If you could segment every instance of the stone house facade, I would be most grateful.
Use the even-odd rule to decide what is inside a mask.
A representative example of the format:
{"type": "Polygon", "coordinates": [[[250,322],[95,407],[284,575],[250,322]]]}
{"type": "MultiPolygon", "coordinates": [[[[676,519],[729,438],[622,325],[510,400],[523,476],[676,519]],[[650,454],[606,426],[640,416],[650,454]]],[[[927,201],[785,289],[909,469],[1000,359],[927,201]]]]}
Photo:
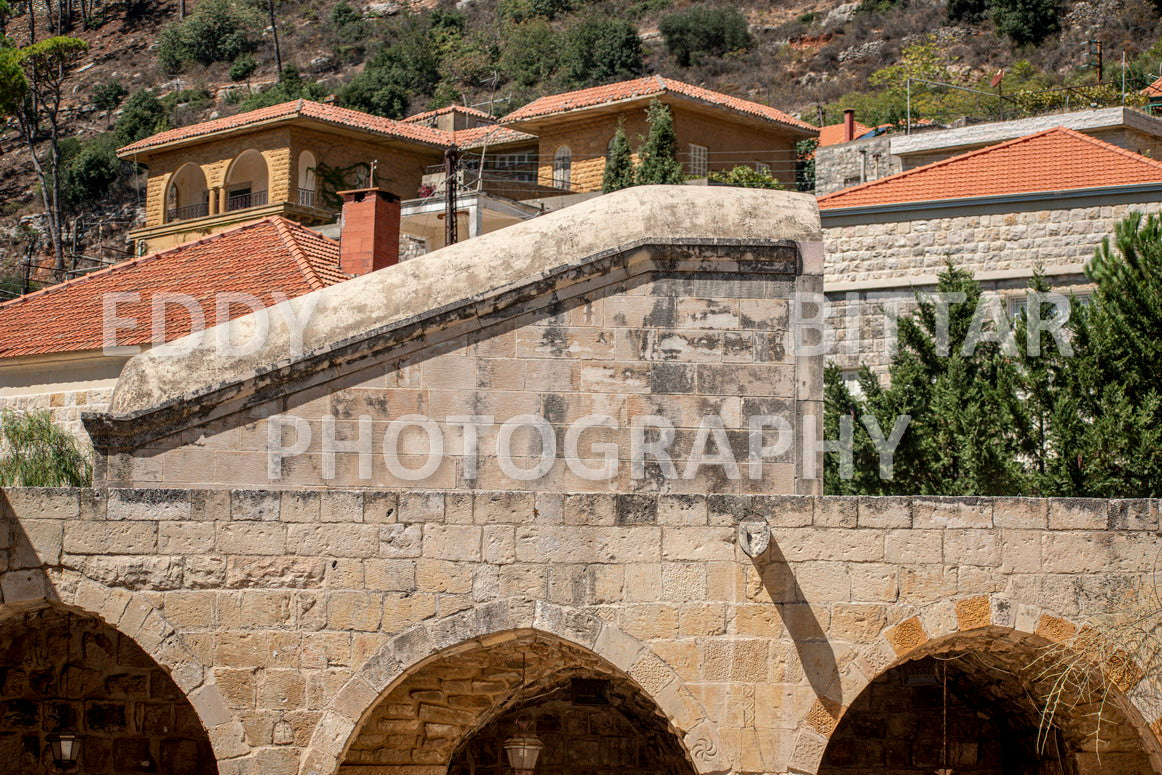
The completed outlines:
{"type": "Polygon", "coordinates": [[[853,376],[858,366],[865,363],[882,375],[890,362],[895,340],[890,314],[906,314],[914,308],[916,293],[934,289],[937,274],[949,263],[971,272],[987,291],[999,297],[1002,311],[1009,316],[1023,308],[1030,279],[1040,269],[1053,289],[1083,302],[1092,289],[1083,269],[1096,247],[1130,211],[1158,212],[1158,193],[1162,188],[1162,163],[1067,129],[1056,129],[1011,141],[822,197],[819,202],[827,249],[825,284],[835,344],[830,359],[853,376]]]}
{"type": "MultiPolygon", "coordinates": [[[[502,745],[520,730],[545,745],[536,771],[766,775],[859,772],[927,773],[943,765],[982,775],[1067,768],[1078,773],[1161,773],[1162,690],[1124,654],[1083,652],[1101,674],[1106,709],[1097,727],[1087,696],[1068,697],[1038,748],[1038,662],[1052,646],[1068,654],[1154,572],[1160,511],[1155,501],[821,497],[817,492],[818,447],[810,442],[761,459],[775,476],[608,477],[599,489],[581,475],[487,478],[504,445],[482,427],[477,477],[465,477],[465,439],[451,434],[446,450],[458,470],[392,484],[379,463],[361,480],[361,424],[367,415],[378,447],[396,413],[493,415],[494,420],[540,413],[555,432],[581,414],[609,414],[615,426],[585,425],[584,449],[619,446],[635,401],[674,426],[673,450],[688,449],[692,415],[718,417],[733,456],[745,460],[742,414],[786,415],[802,437],[821,396],[821,358],[771,347],[791,292],[821,289],[820,229],[808,196],[772,192],[647,186],[514,227],[520,241],[491,235],[303,297],[281,311],[320,310],[298,339],[276,322],[265,347],[233,358],[203,348],[166,361],[154,350],[134,358],[119,382],[109,412],[85,417],[105,464],[98,490],[7,490],[0,494],[0,652],[4,709],[51,708],[0,729],[0,747],[36,775],[53,772],[45,741],[65,717],[81,740],[84,771],[177,771],[232,775],[432,775],[505,772],[502,745]],[[62,649],[87,680],[23,684],[11,678],[63,666],[62,649]],[[172,727],[135,709],[157,701],[172,727]],[[23,643],[42,634],[50,660],[23,643]],[[194,751],[209,750],[215,762],[190,765],[194,751]],[[141,649],[107,657],[122,640],[141,649]],[[58,636],[64,621],[81,646],[58,636]],[[949,724],[932,723],[946,700],[949,724]]],[[[558,445],[513,435],[508,446],[520,471],[558,445]]],[[[399,433],[400,462],[416,470],[431,450],[399,433]]],[[[241,337],[258,321],[240,317],[229,329],[241,337]]],[[[725,454],[701,460],[726,474],[725,454]]],[[[611,457],[623,469],[644,456],[611,457]]]]}

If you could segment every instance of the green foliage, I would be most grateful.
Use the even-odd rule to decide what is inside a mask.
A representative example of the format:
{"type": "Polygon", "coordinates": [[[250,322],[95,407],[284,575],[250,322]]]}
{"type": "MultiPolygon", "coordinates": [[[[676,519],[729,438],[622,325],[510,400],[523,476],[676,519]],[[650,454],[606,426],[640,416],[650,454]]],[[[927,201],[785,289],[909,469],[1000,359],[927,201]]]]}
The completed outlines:
{"type": "Polygon", "coordinates": [[[63,142],[61,151],[62,175],[62,195],[65,207],[75,210],[95,204],[108,196],[110,188],[121,178],[123,166],[115,151],[119,146],[119,139],[116,132],[107,132],[83,143],[71,138],[72,142],[68,147],[63,142]]]}
{"type": "Polygon", "coordinates": [[[7,116],[15,116],[25,108],[26,98],[29,91],[29,85],[20,61],[19,49],[4,47],[0,47],[0,115],[7,116]]]}
{"type": "Polygon", "coordinates": [[[816,174],[815,152],[818,147],[818,138],[807,138],[797,142],[795,147],[796,155],[796,188],[800,191],[809,192],[815,190],[816,174]]]}
{"type": "Polygon", "coordinates": [[[537,18],[553,19],[566,14],[574,8],[573,0],[501,0],[499,7],[500,12],[503,18],[517,23],[537,18]]]}
{"type": "Polygon", "coordinates": [[[271,87],[243,99],[240,104],[243,111],[252,110],[298,99],[320,100],[327,95],[329,89],[317,82],[304,79],[298,67],[294,65],[287,65],[283,70],[279,81],[271,87]]]}
{"type": "Polygon", "coordinates": [[[123,144],[128,144],[169,128],[168,113],[165,107],[151,90],[142,89],[133,93],[129,98],[116,122],[114,130],[123,144]]]}
{"type": "Polygon", "coordinates": [[[635,185],[632,152],[623,126],[620,122],[608,149],[603,177],[602,192],[609,193],[635,185]]]}
{"type": "Polygon", "coordinates": [[[113,79],[96,85],[92,89],[90,95],[93,105],[99,109],[108,112],[112,111],[118,107],[129,92],[121,81],[113,79]]]}
{"type": "Polygon", "coordinates": [[[861,14],[876,14],[881,15],[893,12],[901,5],[901,0],[862,0],[856,11],[861,14]]]}
{"type": "Polygon", "coordinates": [[[499,60],[499,66],[503,74],[519,87],[529,87],[548,80],[556,70],[558,59],[558,45],[556,35],[552,27],[546,20],[537,18],[507,27],[499,60]]]}
{"type": "Polygon", "coordinates": [[[207,65],[217,62],[230,62],[257,49],[261,41],[258,32],[266,26],[256,10],[235,0],[202,0],[186,18],[164,27],[157,39],[157,55],[160,66],[167,73],[178,73],[188,63],[207,65]]]}
{"type": "Polygon", "coordinates": [[[1060,29],[1060,15],[1059,0],[988,0],[993,21],[999,33],[1008,37],[1018,44],[1037,44],[1060,29]]]}
{"type": "Polygon", "coordinates": [[[988,9],[988,0],[949,0],[946,11],[946,17],[951,22],[980,23],[986,18],[988,9]]]}
{"type": "Polygon", "coordinates": [[[773,176],[769,169],[757,170],[747,165],[738,165],[727,171],[720,171],[712,172],[709,177],[712,181],[731,186],[750,188],[781,190],[785,188],[783,184],[773,176]]]}
{"type": "Polygon", "coordinates": [[[695,5],[685,10],[669,13],[662,17],[659,24],[668,51],[675,59],[679,66],[686,67],[699,63],[703,56],[721,56],[727,53],[749,49],[753,42],[748,29],[747,20],[735,6],[717,6],[695,5]]]}
{"type": "Polygon", "coordinates": [[[560,74],[565,83],[571,86],[586,86],[614,81],[639,75],[643,71],[642,50],[636,28],[630,23],[616,17],[591,15],[575,21],[564,30],[561,37],[560,74]]]}
{"type": "Polygon", "coordinates": [[[463,16],[438,10],[425,15],[409,13],[395,19],[382,48],[367,64],[363,71],[340,89],[337,95],[341,105],[392,118],[402,118],[407,114],[410,95],[431,95],[441,80],[441,49],[461,34],[465,26],[463,16]]]}
{"type": "Polygon", "coordinates": [[[369,68],[353,78],[337,92],[337,98],[340,105],[373,114],[397,119],[404,118],[408,111],[408,89],[393,81],[391,73],[369,68]]]}
{"type": "Polygon", "coordinates": [[[48,411],[40,410],[25,413],[0,409],[0,486],[51,487],[86,487],[92,483],[92,465],[76,438],[54,424],[48,411]]]}
{"type": "Polygon", "coordinates": [[[341,42],[348,44],[360,44],[368,37],[369,26],[360,12],[346,2],[338,2],[332,9],[329,19],[329,25],[341,42]]]}
{"type": "Polygon", "coordinates": [[[258,65],[257,61],[252,54],[243,54],[234,60],[231,64],[229,71],[229,76],[234,82],[246,81],[251,77],[256,70],[258,65]]]}
{"type": "Polygon", "coordinates": [[[654,98],[647,110],[649,129],[647,137],[639,151],[639,162],[635,172],[635,181],[637,185],[656,184],[678,184],[684,182],[685,176],[681,165],[677,158],[677,141],[669,108],[658,100],[654,98]]]}

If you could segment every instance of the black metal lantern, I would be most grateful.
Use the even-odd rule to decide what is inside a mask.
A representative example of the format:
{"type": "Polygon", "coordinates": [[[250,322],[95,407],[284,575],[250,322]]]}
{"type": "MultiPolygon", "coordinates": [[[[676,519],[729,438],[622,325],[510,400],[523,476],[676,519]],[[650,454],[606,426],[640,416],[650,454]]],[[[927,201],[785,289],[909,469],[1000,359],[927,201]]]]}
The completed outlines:
{"type": "Polygon", "coordinates": [[[73,732],[61,730],[47,736],[47,740],[52,748],[54,764],[57,768],[68,770],[76,766],[79,756],[81,741],[73,732]]]}

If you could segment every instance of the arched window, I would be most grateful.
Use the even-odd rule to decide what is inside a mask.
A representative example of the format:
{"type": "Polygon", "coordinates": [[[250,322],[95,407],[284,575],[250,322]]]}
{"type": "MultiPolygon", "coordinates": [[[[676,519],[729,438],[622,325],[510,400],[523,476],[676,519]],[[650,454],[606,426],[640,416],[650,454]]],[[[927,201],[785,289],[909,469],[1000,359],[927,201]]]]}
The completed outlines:
{"type": "Polygon", "coordinates": [[[564,144],[555,151],[553,162],[553,186],[562,189],[569,189],[571,186],[571,160],[572,156],[570,147],[564,144]]]}
{"type": "Polygon", "coordinates": [[[166,195],[165,222],[181,221],[204,217],[209,214],[209,193],[203,171],[197,164],[186,163],[172,176],[166,195]]]}
{"type": "Polygon", "coordinates": [[[314,154],[309,151],[303,151],[300,155],[298,165],[298,204],[313,207],[316,203],[317,180],[316,173],[317,162],[314,154]]]}
{"type": "Polygon", "coordinates": [[[265,159],[257,150],[249,149],[238,156],[231,165],[226,181],[227,195],[226,211],[232,211],[266,205],[268,201],[268,173],[265,159]]]}

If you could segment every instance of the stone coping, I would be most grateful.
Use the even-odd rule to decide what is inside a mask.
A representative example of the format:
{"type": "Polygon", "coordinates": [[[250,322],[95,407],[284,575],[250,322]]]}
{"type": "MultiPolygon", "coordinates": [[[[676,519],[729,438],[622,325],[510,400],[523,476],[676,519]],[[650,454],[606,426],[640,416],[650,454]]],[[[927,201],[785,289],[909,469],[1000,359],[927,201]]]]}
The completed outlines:
{"type": "MultiPolygon", "coordinates": [[[[174,430],[190,417],[206,418],[225,403],[256,395],[268,401],[273,390],[293,384],[301,388],[309,375],[326,371],[333,376],[350,372],[348,365],[407,341],[430,341],[433,331],[466,321],[499,320],[514,309],[522,311],[629,277],[628,264],[637,259],[637,273],[650,271],[652,258],[632,255],[652,246],[665,246],[668,258],[692,258],[685,271],[707,271],[696,260],[721,259],[712,271],[761,272],[762,249],[777,245],[819,245],[822,233],[814,198],[805,194],[725,187],[643,186],[604,196],[306,295],[137,355],[126,364],[107,413],[86,415],[84,422],[97,448],[131,449],[174,430]],[[250,342],[252,336],[261,342],[255,351],[241,356],[222,351],[220,341],[250,342]],[[601,267],[600,263],[621,256],[621,266],[601,267]],[[291,325],[302,320],[307,324],[297,333],[291,325]]],[[[796,273],[822,275],[822,249],[806,249],[796,273]]]]}
{"type": "Polygon", "coordinates": [[[239,521],[299,523],[580,525],[617,527],[666,526],[732,527],[747,520],[764,521],[770,526],[869,529],[993,529],[1115,531],[1157,531],[1162,529],[1162,499],[884,496],[716,495],[545,493],[499,491],[288,490],[12,488],[0,490],[0,510],[6,518],[117,521],[239,521]]]}

